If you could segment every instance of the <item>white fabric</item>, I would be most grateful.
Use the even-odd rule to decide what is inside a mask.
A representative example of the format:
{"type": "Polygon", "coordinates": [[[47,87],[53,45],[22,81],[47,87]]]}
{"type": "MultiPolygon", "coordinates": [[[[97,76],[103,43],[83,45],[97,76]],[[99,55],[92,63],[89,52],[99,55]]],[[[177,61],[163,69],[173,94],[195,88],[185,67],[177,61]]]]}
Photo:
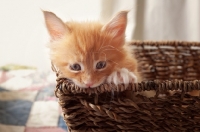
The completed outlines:
{"type": "Polygon", "coordinates": [[[129,20],[127,30],[127,39],[129,40],[133,39],[140,40],[177,40],[184,41],[182,40],[189,41],[200,41],[200,0],[128,0],[124,1],[120,0],[102,0],[102,7],[103,12],[100,17],[105,21],[104,19],[108,20],[112,15],[121,10],[130,10],[129,16],[129,20]]]}
{"type": "Polygon", "coordinates": [[[4,65],[8,63],[16,63],[34,66],[44,69],[50,69],[50,62],[48,57],[46,54],[45,46],[48,41],[48,35],[46,31],[42,14],[41,9],[52,11],[64,20],[96,20],[100,19],[103,23],[107,21],[120,10],[130,10],[128,17],[128,24],[126,32],[127,40],[171,40],[200,41],[200,0],[58,0],[20,0],[16,1],[10,0],[6,0],[1,2],[0,7],[0,15],[1,19],[0,24],[0,65],[4,65]]]}
{"type": "Polygon", "coordinates": [[[3,101],[19,100],[22,99],[20,100],[34,101],[36,96],[38,93],[38,91],[25,91],[17,92],[17,95],[15,91],[3,91],[5,92],[0,92],[0,100],[3,101]]]}
{"type": "Polygon", "coordinates": [[[24,132],[25,131],[25,127],[24,126],[20,126],[6,125],[0,124],[0,128],[1,132],[24,132]]]}
{"type": "Polygon", "coordinates": [[[53,126],[57,126],[59,113],[56,111],[59,111],[59,106],[57,102],[53,101],[36,101],[38,102],[34,102],[33,106],[32,106],[29,118],[27,122],[26,126],[31,127],[36,127],[53,126]]]}

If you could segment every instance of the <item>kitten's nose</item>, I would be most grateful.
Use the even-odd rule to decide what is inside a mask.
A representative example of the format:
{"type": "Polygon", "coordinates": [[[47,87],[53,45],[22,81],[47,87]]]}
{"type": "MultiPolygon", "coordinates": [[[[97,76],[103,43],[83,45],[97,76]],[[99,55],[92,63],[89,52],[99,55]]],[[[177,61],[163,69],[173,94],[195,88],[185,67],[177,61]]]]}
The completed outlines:
{"type": "Polygon", "coordinates": [[[90,87],[94,84],[91,82],[87,82],[84,84],[88,87],[90,87]]]}

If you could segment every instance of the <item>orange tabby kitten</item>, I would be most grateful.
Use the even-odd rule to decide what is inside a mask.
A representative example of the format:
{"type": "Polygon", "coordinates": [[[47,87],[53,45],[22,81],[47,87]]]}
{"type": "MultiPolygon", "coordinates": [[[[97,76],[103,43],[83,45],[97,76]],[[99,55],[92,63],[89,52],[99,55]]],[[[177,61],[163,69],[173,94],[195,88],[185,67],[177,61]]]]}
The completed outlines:
{"type": "Polygon", "coordinates": [[[59,70],[63,76],[71,80],[78,86],[82,88],[92,88],[96,87],[105,82],[109,83],[113,83],[116,85],[123,83],[125,84],[138,82],[140,79],[137,69],[137,62],[130,51],[126,48],[125,41],[125,32],[127,21],[127,11],[122,11],[120,12],[106,24],[104,25],[98,22],[75,22],[73,21],[65,23],[53,13],[51,12],[44,11],[44,15],[47,29],[51,37],[50,48],[50,56],[53,63],[59,70]]]}

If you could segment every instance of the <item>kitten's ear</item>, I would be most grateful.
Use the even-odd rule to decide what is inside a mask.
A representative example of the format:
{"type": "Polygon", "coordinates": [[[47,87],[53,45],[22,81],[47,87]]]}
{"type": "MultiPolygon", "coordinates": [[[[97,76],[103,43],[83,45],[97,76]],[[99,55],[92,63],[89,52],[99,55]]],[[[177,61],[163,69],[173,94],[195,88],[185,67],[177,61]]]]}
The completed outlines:
{"type": "Polygon", "coordinates": [[[114,15],[114,19],[113,17],[110,22],[108,22],[104,27],[103,25],[102,31],[105,31],[109,33],[114,37],[112,38],[117,38],[117,37],[119,38],[124,37],[127,23],[127,15],[128,11],[123,11],[119,12],[115,17],[114,15]]]}
{"type": "Polygon", "coordinates": [[[43,11],[44,16],[45,20],[46,26],[50,35],[53,40],[56,40],[64,36],[65,33],[66,35],[67,29],[63,21],[54,14],[54,13],[46,11],[43,11]]]}

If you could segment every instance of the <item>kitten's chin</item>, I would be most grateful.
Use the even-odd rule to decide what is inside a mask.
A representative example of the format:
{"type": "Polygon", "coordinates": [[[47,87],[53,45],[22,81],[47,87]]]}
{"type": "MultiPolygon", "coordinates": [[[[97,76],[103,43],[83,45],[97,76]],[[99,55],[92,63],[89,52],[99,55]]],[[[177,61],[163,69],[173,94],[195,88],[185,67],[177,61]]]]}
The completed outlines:
{"type": "Polygon", "coordinates": [[[75,80],[73,80],[74,84],[81,88],[95,88],[99,86],[106,81],[103,79],[102,80],[97,83],[96,83],[89,87],[86,85],[75,80]]]}

